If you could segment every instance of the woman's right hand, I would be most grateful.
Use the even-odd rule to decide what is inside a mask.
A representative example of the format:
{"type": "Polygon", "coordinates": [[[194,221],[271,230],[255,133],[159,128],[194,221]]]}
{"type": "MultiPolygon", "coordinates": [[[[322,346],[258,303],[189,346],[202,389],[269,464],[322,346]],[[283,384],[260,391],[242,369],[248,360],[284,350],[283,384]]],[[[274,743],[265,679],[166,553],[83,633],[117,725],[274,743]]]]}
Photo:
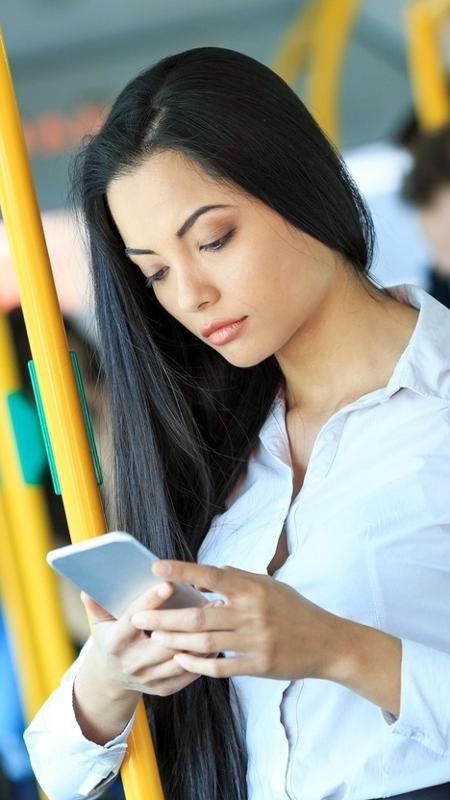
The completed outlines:
{"type": "Polygon", "coordinates": [[[130,605],[119,619],[115,619],[89,596],[82,592],[81,599],[85,607],[91,616],[92,626],[92,640],[91,659],[96,672],[107,685],[111,696],[122,696],[132,692],[163,696],[167,696],[179,691],[200,677],[186,671],[172,659],[176,651],[155,643],[145,631],[139,630],[131,623],[131,616],[138,611],[155,609],[162,605],[174,592],[172,583],[161,583],[150,588],[143,593],[130,605]]]}

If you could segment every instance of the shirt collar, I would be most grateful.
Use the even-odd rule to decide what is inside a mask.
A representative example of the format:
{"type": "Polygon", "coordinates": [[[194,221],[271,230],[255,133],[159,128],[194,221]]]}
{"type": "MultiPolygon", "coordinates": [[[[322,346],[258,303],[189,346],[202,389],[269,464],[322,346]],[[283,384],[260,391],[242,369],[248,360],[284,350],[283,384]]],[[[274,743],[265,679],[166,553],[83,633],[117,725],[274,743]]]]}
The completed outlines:
{"type": "MultiPolygon", "coordinates": [[[[416,324],[407,346],[398,360],[387,385],[381,389],[364,396],[364,400],[372,396],[380,401],[390,396],[403,387],[427,397],[433,396],[450,402],[450,310],[433,297],[421,286],[405,283],[384,287],[393,297],[418,309],[419,313],[416,324]]],[[[285,434],[285,416],[286,406],[284,392],[282,387],[277,393],[268,415],[260,430],[259,437],[263,444],[274,446],[275,442],[285,450],[287,445],[285,434]],[[283,434],[283,445],[279,439],[280,430],[283,434]]],[[[357,406],[360,401],[358,400],[350,405],[357,406]]]]}
{"type": "Polygon", "coordinates": [[[401,356],[388,383],[388,387],[397,388],[405,387],[425,396],[433,396],[445,400],[450,400],[450,310],[421,287],[411,284],[399,284],[387,288],[390,294],[400,301],[419,309],[417,322],[408,344],[401,356]]]}

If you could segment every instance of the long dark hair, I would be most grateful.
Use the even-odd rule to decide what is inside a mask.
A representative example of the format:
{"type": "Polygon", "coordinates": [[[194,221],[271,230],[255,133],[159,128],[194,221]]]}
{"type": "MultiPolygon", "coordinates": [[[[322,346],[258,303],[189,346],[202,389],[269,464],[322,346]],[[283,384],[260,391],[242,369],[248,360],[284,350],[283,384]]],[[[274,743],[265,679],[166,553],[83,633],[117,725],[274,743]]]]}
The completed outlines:
{"type": "MultiPolygon", "coordinates": [[[[157,151],[172,150],[186,155],[217,181],[231,182],[268,205],[292,224],[341,254],[366,284],[373,246],[373,223],[339,156],[294,92],[272,70],[245,54],[218,47],[199,47],[166,57],[131,80],[119,94],[99,132],[87,139],[72,161],[70,204],[85,223],[91,266],[96,315],[105,377],[111,400],[115,463],[116,526],[128,531],[161,557],[194,560],[214,516],[223,512],[227,498],[244,469],[283,378],[274,355],[253,367],[241,369],[231,365],[171,317],[145,286],[143,274],[123,253],[124,245],[107,206],[106,191],[111,180],[132,170],[157,151]]],[[[231,682],[202,677],[180,692],[165,698],[144,696],[155,741],[164,788],[170,800],[243,800],[246,796],[246,759],[231,695],[231,682]]]]}

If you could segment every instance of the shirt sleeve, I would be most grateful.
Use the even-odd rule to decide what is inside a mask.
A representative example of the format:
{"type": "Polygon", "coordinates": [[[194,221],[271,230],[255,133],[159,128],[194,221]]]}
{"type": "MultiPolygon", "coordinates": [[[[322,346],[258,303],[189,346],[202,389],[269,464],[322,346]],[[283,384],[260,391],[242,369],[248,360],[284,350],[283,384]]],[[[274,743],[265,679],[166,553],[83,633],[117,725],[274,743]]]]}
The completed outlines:
{"type": "Polygon", "coordinates": [[[382,711],[384,719],[391,728],[391,733],[415,740],[441,756],[450,756],[450,705],[448,701],[448,694],[450,682],[450,653],[442,651],[421,643],[402,638],[401,688],[400,709],[398,718],[386,711],[382,711]]]}
{"type": "Polygon", "coordinates": [[[127,750],[127,740],[134,721],[134,714],[123,731],[116,737],[102,746],[90,741],[84,736],[76,719],[73,707],[73,690],[74,680],[79,666],[91,644],[90,637],[83,647],[78,657],[62,677],[60,684],[41,707],[25,731],[24,738],[34,774],[49,800],[80,800],[97,798],[116,777],[127,750]]]}

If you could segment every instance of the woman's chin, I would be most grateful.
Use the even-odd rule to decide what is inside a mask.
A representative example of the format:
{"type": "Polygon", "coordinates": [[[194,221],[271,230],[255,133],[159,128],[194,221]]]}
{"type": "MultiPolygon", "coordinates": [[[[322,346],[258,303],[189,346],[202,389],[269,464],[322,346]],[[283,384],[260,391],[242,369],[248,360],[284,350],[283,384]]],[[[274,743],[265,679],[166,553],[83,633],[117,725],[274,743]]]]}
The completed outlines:
{"type": "Polygon", "coordinates": [[[260,353],[256,354],[254,353],[225,354],[223,351],[222,355],[229,363],[238,368],[248,368],[256,366],[261,363],[274,353],[260,353]]]}

